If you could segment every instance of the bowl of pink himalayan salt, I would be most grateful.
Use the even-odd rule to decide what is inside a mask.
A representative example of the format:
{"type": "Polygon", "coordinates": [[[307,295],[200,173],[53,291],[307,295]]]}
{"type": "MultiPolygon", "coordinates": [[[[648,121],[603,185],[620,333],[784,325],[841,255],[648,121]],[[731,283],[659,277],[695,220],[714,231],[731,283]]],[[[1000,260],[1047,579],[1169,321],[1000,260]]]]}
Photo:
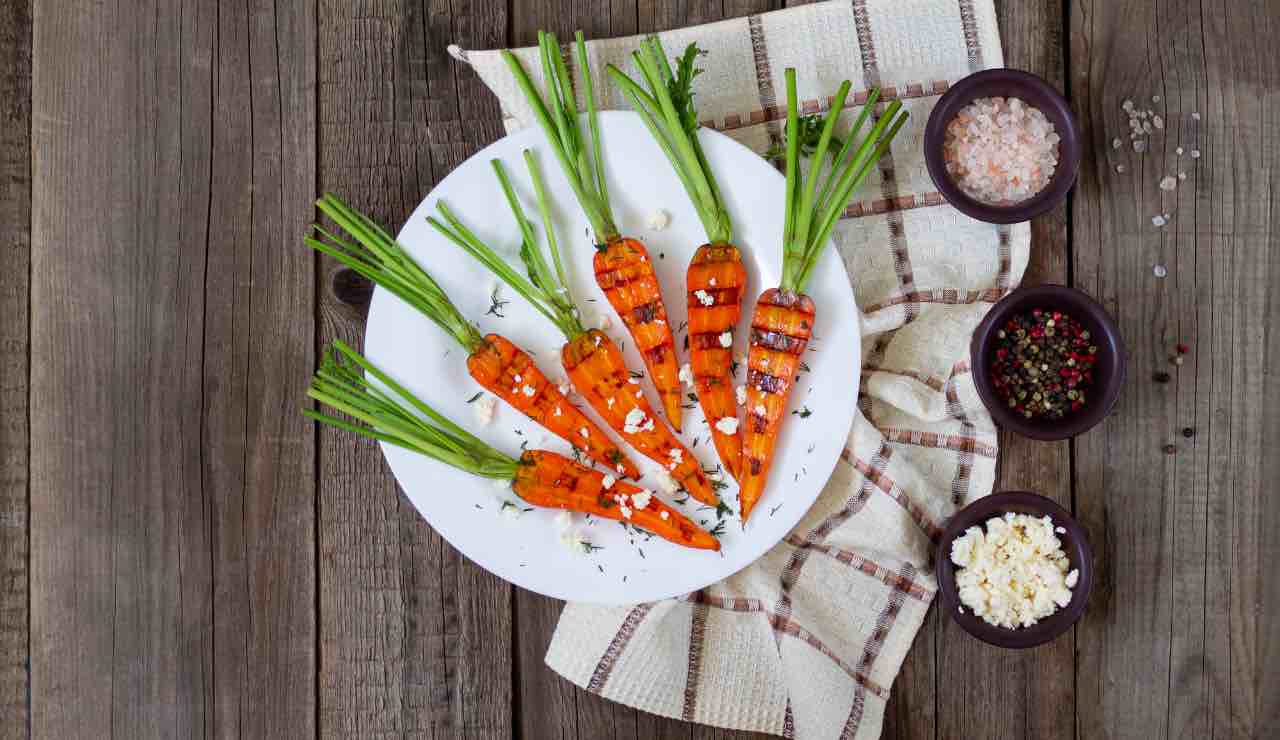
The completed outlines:
{"type": "Polygon", "coordinates": [[[1006,224],[1024,221],[1047,212],[1064,199],[1076,180],[1082,150],[1078,125],[1065,98],[1043,78],[1020,70],[997,68],[971,74],[949,88],[932,110],[924,134],[924,151],[927,168],[938,190],[951,205],[972,218],[987,222],[1006,224]]]}

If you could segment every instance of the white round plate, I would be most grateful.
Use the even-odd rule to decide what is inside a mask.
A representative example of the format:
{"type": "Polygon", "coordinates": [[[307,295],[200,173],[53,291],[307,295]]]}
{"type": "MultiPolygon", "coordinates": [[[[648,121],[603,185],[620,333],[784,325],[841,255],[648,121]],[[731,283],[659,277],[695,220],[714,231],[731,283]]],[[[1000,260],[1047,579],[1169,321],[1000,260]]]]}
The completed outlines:
{"type": "MultiPolygon", "coordinates": [[[[463,554],[497,576],[532,591],[564,600],[616,604],[650,601],[688,593],[734,574],[761,556],[794,527],[824,486],[846,441],[855,406],[860,372],[859,317],[844,266],[829,247],[807,288],[818,308],[814,337],[790,401],[768,487],[744,531],[737,516],[737,486],[728,475],[721,495],[736,513],[724,516],[721,553],[686,549],[611,522],[574,514],[575,529],[597,548],[588,553],[565,546],[554,510],[513,511],[504,500],[526,508],[511,491],[395,446],[382,447],[400,486],[430,525],[463,554]]],[[[442,199],[471,230],[518,266],[519,235],[489,162],[501,158],[532,221],[540,222],[521,151],[533,149],[549,189],[570,288],[590,325],[605,314],[631,368],[643,369],[642,360],[591,275],[593,248],[585,219],[540,129],[519,131],[485,148],[449,174],[415,210],[398,239],[444,288],[458,308],[484,331],[500,333],[531,353],[549,379],[565,378],[558,359],[564,336],[505,285],[498,289],[501,317],[489,312],[495,278],[425,222],[442,199]]],[[[609,189],[619,230],[646,243],[659,276],[681,363],[686,362],[684,285],[687,264],[706,235],[671,166],[634,112],[605,112],[600,117],[609,189]],[[647,216],[658,208],[671,216],[667,229],[647,229],[647,216]]],[[[371,301],[365,341],[366,356],[440,411],[504,452],[518,457],[522,444],[568,454],[571,446],[501,401],[492,423],[481,426],[468,399],[481,389],[467,374],[465,350],[426,318],[380,287],[371,301]]],[[[700,138],[727,202],[750,278],[734,350],[745,357],[747,328],[757,295],[780,280],[785,178],[756,154],[721,133],[701,129],[700,138]]],[[[683,440],[707,469],[719,462],[700,408],[685,410],[683,440]]],[[[683,496],[664,496],[709,530],[718,524],[717,513],[683,496]]],[[[658,466],[624,445],[652,488],[658,466]]],[[[647,378],[642,384],[655,409],[661,408],[647,378]]],[[[613,433],[579,398],[572,396],[605,431],[613,433]]],[[[737,383],[744,382],[746,368],[738,368],[737,383]]]]}

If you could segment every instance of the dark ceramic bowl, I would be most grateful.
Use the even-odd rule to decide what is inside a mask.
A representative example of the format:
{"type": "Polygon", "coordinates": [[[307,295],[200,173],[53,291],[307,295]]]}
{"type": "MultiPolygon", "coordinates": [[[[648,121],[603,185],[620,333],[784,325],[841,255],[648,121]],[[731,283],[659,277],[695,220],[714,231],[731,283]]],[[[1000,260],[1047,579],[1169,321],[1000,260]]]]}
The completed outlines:
{"type": "Polygon", "coordinates": [[[980,640],[999,647],[1020,649],[1036,646],[1052,640],[1069,629],[1084,614],[1093,581],[1093,554],[1084,530],[1068,512],[1050,499],[1028,492],[1015,491],[996,493],[973,502],[953,516],[938,542],[935,555],[941,601],[944,609],[959,626],[980,640]],[[1055,526],[1066,531],[1057,535],[1070,562],[1070,568],[1079,570],[1078,580],[1072,591],[1072,599],[1066,606],[1029,627],[1010,629],[991,625],[966,608],[962,612],[955,578],[956,566],[949,560],[952,541],[970,527],[983,525],[990,519],[1008,512],[1051,516],[1055,526]]]}
{"type": "Polygon", "coordinates": [[[1090,429],[1109,414],[1118,399],[1125,375],[1124,345],[1114,321],[1101,305],[1082,291],[1058,285],[1043,285],[1013,291],[994,306],[973,332],[970,348],[970,361],[976,390],[996,424],[1030,438],[1045,441],[1067,439],[1090,429]],[[1074,317],[1090,334],[1098,349],[1098,357],[1093,372],[1093,381],[1085,407],[1056,420],[1028,419],[1012,410],[998,394],[989,377],[998,331],[1011,317],[1037,308],[1060,311],[1074,317]]]}
{"type": "Polygon", "coordinates": [[[942,96],[931,112],[924,134],[924,154],[929,173],[935,185],[947,201],[961,212],[975,219],[992,223],[1006,224],[1025,221],[1048,211],[1065,198],[1076,179],[1082,151],[1079,127],[1065,98],[1051,85],[1040,77],[1019,70],[999,68],[978,72],[961,79],[942,96]],[[968,196],[954,182],[945,167],[943,148],[946,126],[962,108],[980,97],[1017,97],[1037,108],[1051,121],[1060,139],[1057,165],[1052,179],[1040,192],[1028,199],[1008,206],[989,205],[968,196]]]}

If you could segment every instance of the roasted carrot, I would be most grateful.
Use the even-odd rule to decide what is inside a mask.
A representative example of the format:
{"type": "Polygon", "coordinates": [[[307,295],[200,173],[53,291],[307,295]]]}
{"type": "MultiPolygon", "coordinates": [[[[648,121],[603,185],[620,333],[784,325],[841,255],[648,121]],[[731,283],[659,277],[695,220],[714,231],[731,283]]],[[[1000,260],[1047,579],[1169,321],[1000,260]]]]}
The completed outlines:
{"type": "Polygon", "coordinates": [[[535,233],[499,160],[492,161],[497,178],[522,235],[520,255],[529,277],[518,272],[455,217],[444,202],[437,203],[438,217],[427,218],[431,225],[499,277],[560,328],[567,341],[561,351],[562,364],[576,390],[636,450],[659,463],[695,498],[712,506],[719,504],[715,490],[695,457],[656,416],[640,386],[639,374],[629,371],[617,346],[604,332],[584,329],[569,291],[552,222],[546,190],[531,152],[525,151],[525,159],[537,199],[551,262],[542,255],[535,233]]]}
{"type": "MultiPolygon", "coordinates": [[[[894,100],[881,112],[869,133],[856,147],[852,146],[878,100],[878,91],[873,89],[828,170],[815,163],[803,178],[799,168],[800,128],[794,68],[785,70],[788,108],[786,130],[786,189],[783,272],[779,287],[765,290],[757,300],[751,327],[747,385],[747,421],[744,427],[741,467],[740,511],[744,524],[763,494],[773,462],[776,441],[800,361],[812,334],[817,309],[812,299],[803,292],[818,257],[829,242],[831,231],[854,191],[888,147],[908,116],[894,100]],[[825,177],[824,187],[818,192],[817,181],[825,177]]],[[[813,162],[825,163],[835,126],[851,85],[845,80],[834,97],[813,154],[813,162]]]]}
{"type": "Polygon", "coordinates": [[[647,250],[640,241],[622,236],[614,221],[604,174],[596,104],[584,37],[578,31],[575,46],[581,85],[587,109],[592,155],[589,159],[579,125],[574,85],[565,65],[556,36],[539,31],[540,56],[543,75],[547,83],[546,101],[531,81],[518,59],[508,51],[502,52],[518,84],[525,95],[592,227],[598,252],[594,264],[595,279],[637,345],[672,426],[679,432],[681,425],[680,383],[674,341],[660,290],[647,250]]]}
{"type": "Polygon", "coordinates": [[[325,352],[307,395],[354,418],[359,424],[307,408],[303,414],[320,422],[414,451],[479,476],[512,481],[512,491],[533,505],[586,513],[627,522],[677,544],[696,549],[719,550],[719,541],[679,512],[660,501],[647,490],[617,480],[613,475],[603,475],[551,451],[529,450],[517,460],[493,448],[436,411],[340,340],[325,352]]]}
{"type": "Polygon", "coordinates": [[[554,453],[543,451],[527,451],[522,456],[513,487],[523,500],[535,505],[582,512],[608,519],[627,522],[677,544],[696,549],[720,550],[720,544],[716,538],[696,525],[676,509],[663,502],[646,489],[605,476],[554,453]]]}
{"type": "Polygon", "coordinates": [[[593,459],[630,478],[639,477],[639,471],[605,433],[566,398],[555,384],[548,382],[530,355],[498,334],[481,335],[474,325],[465,319],[436,282],[403,248],[374,222],[333,195],[325,195],[316,205],[354,239],[354,244],[316,227],[318,238],[308,237],[305,242],[316,250],[334,257],[347,266],[397,295],[437,324],[470,353],[467,364],[470,375],[483,387],[593,459]]]}
{"type": "Polygon", "coordinates": [[[688,310],[688,333],[692,381],[722,464],[734,477],[738,477],[741,442],[738,426],[736,395],[733,385],[733,346],[747,280],[740,249],[732,244],[732,222],[697,135],[698,117],[693,104],[693,80],[701,71],[693,66],[701,51],[691,43],[677,61],[674,75],[659,39],[650,36],[632,56],[644,84],[640,84],[612,65],[607,68],[671,163],[703,225],[708,241],[695,252],[686,275],[686,303],[688,310]]]}

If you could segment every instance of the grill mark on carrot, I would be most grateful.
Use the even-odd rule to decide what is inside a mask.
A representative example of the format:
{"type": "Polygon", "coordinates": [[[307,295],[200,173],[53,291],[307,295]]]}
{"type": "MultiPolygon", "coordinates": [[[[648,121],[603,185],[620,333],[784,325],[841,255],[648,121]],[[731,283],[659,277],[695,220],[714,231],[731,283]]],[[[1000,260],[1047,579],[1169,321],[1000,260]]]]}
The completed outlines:
{"type": "Polygon", "coordinates": [[[597,283],[605,293],[607,300],[621,318],[647,367],[651,381],[658,393],[667,419],[678,432],[682,425],[680,385],[674,339],[670,328],[655,271],[643,244],[635,239],[617,238],[596,253],[592,264],[597,283]]]}
{"type": "Polygon", "coordinates": [[[679,545],[698,549],[719,550],[720,544],[716,538],[696,525],[684,515],[656,497],[652,497],[644,509],[629,508],[630,516],[623,514],[622,505],[613,497],[622,496],[628,500],[643,489],[637,486],[619,481],[605,489],[603,474],[580,465],[558,454],[541,450],[530,450],[522,454],[512,489],[524,500],[535,505],[576,511],[618,521],[626,521],[679,545]],[[661,518],[665,511],[667,519],[661,518]]]}
{"type": "Polygon", "coordinates": [[[591,330],[565,345],[562,350],[562,363],[574,385],[592,407],[637,451],[662,465],[694,498],[708,505],[717,505],[718,498],[695,456],[673,434],[656,414],[637,384],[632,383],[620,350],[608,336],[597,330],[591,330]],[[641,424],[652,423],[652,428],[627,432],[626,416],[636,408],[644,415],[641,424]],[[672,450],[680,450],[673,458],[672,450]]]}
{"type": "Polygon", "coordinates": [[[601,429],[566,398],[545,376],[527,353],[505,338],[496,334],[485,335],[485,345],[467,359],[468,371],[479,384],[534,421],[584,452],[587,456],[614,471],[621,465],[620,473],[630,478],[639,478],[639,470],[601,429]],[[533,396],[523,392],[526,385],[534,390],[533,396]],[[580,431],[585,428],[589,435],[583,439],[580,431]],[[560,415],[554,414],[558,407],[560,415]]]}
{"type": "Polygon", "coordinates": [[[727,331],[731,337],[741,316],[740,303],[746,278],[740,252],[735,246],[726,244],[703,244],[695,253],[686,272],[686,302],[689,319],[688,334],[691,366],[698,400],[710,427],[712,440],[723,466],[733,477],[738,478],[741,461],[741,433],[725,434],[716,426],[724,418],[737,418],[737,404],[732,375],[733,362],[732,343],[726,348],[722,343],[722,338],[727,331]]]}
{"type": "Polygon", "coordinates": [[[748,357],[747,416],[742,451],[744,471],[740,493],[740,507],[744,522],[762,494],[770,470],[778,432],[799,365],[799,358],[810,339],[815,313],[813,301],[802,294],[786,294],[777,288],[764,291],[757,302],[752,321],[751,345],[748,357]]]}

